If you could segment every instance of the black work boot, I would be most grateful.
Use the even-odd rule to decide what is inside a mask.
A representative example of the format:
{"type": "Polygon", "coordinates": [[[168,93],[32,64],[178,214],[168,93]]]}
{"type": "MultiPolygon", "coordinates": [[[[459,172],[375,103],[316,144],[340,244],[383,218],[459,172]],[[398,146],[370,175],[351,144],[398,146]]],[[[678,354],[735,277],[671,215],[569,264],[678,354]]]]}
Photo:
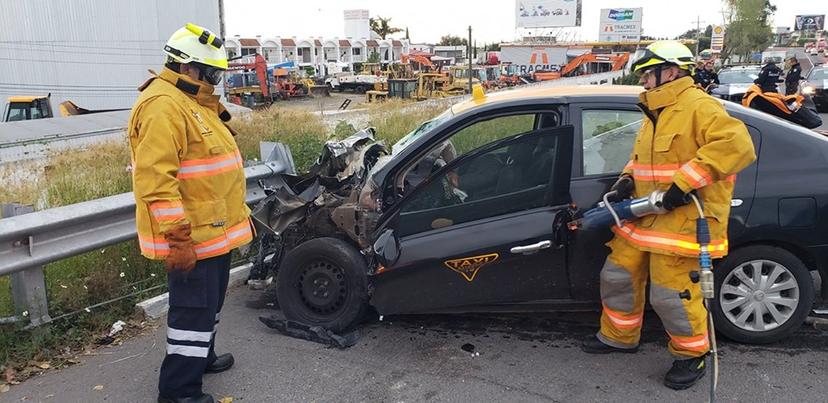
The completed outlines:
{"type": "Polygon", "coordinates": [[[638,346],[631,348],[620,348],[608,345],[603,342],[599,340],[597,336],[591,336],[585,340],[582,344],[581,349],[585,352],[591,354],[604,354],[616,352],[623,353],[636,353],[638,350],[638,346]]]}
{"type": "Polygon", "coordinates": [[[668,387],[675,390],[681,390],[686,389],[692,386],[705,375],[706,369],[706,356],[702,356],[694,358],[678,360],[674,360],[672,367],[667,373],[664,379],[664,384],[668,387]]]}
{"type": "Polygon", "coordinates": [[[168,398],[159,396],[157,400],[158,403],[214,403],[214,398],[210,395],[203,392],[200,396],[188,397],[172,398],[168,398]]]}
{"type": "Polygon", "coordinates": [[[217,373],[225,371],[231,368],[234,363],[234,359],[233,355],[229,353],[227,353],[217,356],[216,360],[207,366],[204,373],[217,373]]]}

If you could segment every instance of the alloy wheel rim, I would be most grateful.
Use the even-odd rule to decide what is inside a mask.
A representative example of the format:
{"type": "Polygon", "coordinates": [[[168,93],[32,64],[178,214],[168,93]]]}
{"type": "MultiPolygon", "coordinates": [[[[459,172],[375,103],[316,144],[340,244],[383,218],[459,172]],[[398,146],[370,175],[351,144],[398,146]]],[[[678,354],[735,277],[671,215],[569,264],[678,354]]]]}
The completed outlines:
{"type": "Polygon", "coordinates": [[[740,265],[731,271],[725,278],[720,288],[719,297],[720,306],[726,318],[734,325],[743,330],[754,332],[762,332],[775,329],[787,322],[794,315],[800,299],[800,291],[796,279],[788,268],[783,265],[773,261],[761,259],[747,262],[740,265]]]}

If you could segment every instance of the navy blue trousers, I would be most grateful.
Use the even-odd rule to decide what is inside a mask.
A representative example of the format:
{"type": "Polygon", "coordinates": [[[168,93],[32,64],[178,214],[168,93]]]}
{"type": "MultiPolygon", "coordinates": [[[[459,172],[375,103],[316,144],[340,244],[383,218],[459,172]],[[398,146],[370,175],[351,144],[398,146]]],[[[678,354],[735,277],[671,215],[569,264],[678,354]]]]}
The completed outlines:
{"type": "Polygon", "coordinates": [[[198,261],[194,269],[187,273],[176,271],[168,273],[169,305],[166,354],[160,370],[159,391],[161,396],[172,398],[199,396],[202,392],[202,377],[206,367],[217,359],[214,351],[215,327],[219,322],[219,314],[223,305],[229,279],[230,263],[230,253],[220,256],[198,261]]]}

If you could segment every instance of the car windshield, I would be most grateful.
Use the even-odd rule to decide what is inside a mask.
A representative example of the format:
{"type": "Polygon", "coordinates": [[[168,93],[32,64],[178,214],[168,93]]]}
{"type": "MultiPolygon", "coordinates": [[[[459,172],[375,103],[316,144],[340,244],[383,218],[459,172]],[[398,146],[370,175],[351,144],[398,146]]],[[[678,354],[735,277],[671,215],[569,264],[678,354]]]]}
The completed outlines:
{"type": "Polygon", "coordinates": [[[751,83],[758,77],[759,71],[758,69],[751,69],[749,70],[735,70],[721,71],[719,74],[719,80],[721,84],[726,84],[751,83]]]}
{"type": "Polygon", "coordinates": [[[431,131],[435,127],[446,121],[453,116],[451,108],[449,108],[435,118],[425,122],[417,128],[403,137],[396,143],[392,147],[392,155],[396,155],[407,147],[423,135],[431,131]]]}
{"type": "Polygon", "coordinates": [[[824,80],[828,79],[828,69],[822,68],[818,68],[820,69],[814,69],[812,73],[810,75],[809,80],[824,80]]]}

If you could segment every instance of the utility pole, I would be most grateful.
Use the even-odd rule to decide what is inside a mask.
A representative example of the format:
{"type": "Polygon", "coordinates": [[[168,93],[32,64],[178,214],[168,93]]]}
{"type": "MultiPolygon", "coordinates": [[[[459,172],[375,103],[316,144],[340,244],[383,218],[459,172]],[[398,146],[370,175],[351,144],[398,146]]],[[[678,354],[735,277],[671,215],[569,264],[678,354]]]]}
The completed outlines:
{"type": "Polygon", "coordinates": [[[697,15],[697,31],[696,40],[695,55],[698,60],[699,55],[699,51],[700,33],[700,16],[697,15]]]}
{"type": "Polygon", "coordinates": [[[472,80],[472,28],[470,25],[468,28],[469,37],[468,35],[468,49],[467,53],[468,61],[468,81],[469,79],[468,86],[469,94],[472,94],[473,89],[472,80]]]}
{"type": "Polygon", "coordinates": [[[225,39],[226,32],[225,31],[225,26],[224,13],[225,15],[224,6],[224,1],[222,0],[218,0],[219,22],[219,34],[222,41],[226,40],[225,39]]]}

